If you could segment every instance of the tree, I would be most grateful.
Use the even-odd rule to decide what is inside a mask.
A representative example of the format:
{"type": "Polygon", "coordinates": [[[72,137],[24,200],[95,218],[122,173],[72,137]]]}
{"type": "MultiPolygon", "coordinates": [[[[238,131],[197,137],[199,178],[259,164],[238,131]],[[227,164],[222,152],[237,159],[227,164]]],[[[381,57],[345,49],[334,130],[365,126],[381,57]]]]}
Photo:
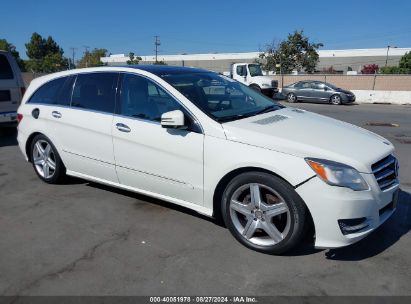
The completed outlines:
{"type": "Polygon", "coordinates": [[[381,67],[379,71],[382,74],[408,74],[411,72],[406,69],[402,68],[401,68],[398,66],[388,66],[384,67],[381,67]]]}
{"type": "Polygon", "coordinates": [[[411,52],[408,52],[404,54],[400,60],[399,65],[400,66],[388,66],[380,68],[380,73],[385,74],[411,74],[411,52]]]}
{"type": "Polygon", "coordinates": [[[127,62],[128,65],[137,65],[140,63],[138,62],[142,60],[143,59],[139,56],[134,56],[136,55],[132,52],[129,53],[129,58],[130,58],[127,62]]]}
{"type": "Polygon", "coordinates": [[[5,39],[0,39],[0,50],[4,50],[10,52],[10,53],[15,59],[17,63],[22,71],[25,71],[25,66],[24,62],[20,57],[19,52],[17,51],[15,46],[11,43],[10,43],[5,39]]]}
{"type": "Polygon", "coordinates": [[[33,33],[29,42],[25,44],[26,48],[26,53],[29,58],[26,62],[27,69],[33,72],[37,72],[50,73],[59,71],[67,69],[68,65],[68,59],[63,56],[64,52],[62,48],[55,42],[50,35],[46,40],[40,34],[36,33],[33,33]]]}
{"type": "Polygon", "coordinates": [[[402,58],[400,59],[399,66],[402,69],[404,69],[408,72],[406,73],[411,73],[411,52],[406,52],[402,58]]]}
{"type": "Polygon", "coordinates": [[[364,74],[376,74],[379,70],[379,66],[376,64],[367,64],[369,65],[364,65],[362,69],[361,68],[361,73],[364,74]]]}
{"type": "Polygon", "coordinates": [[[162,60],[158,61],[156,61],[152,64],[157,65],[168,65],[162,60]]]}
{"type": "Polygon", "coordinates": [[[107,55],[107,50],[102,48],[96,48],[91,51],[91,52],[87,51],[85,52],[83,57],[78,61],[77,67],[81,68],[88,67],[94,67],[107,65],[102,62],[101,61],[101,57],[106,57],[107,55]]]}
{"type": "Polygon", "coordinates": [[[302,30],[288,35],[287,40],[283,41],[277,45],[274,43],[268,45],[265,52],[261,53],[259,57],[262,61],[263,68],[270,71],[274,70],[278,71],[278,66],[280,66],[282,73],[289,73],[295,70],[300,71],[304,70],[309,73],[313,73],[318,62],[319,56],[317,50],[324,45],[321,43],[314,43],[310,42],[308,37],[305,36],[302,30]]]}

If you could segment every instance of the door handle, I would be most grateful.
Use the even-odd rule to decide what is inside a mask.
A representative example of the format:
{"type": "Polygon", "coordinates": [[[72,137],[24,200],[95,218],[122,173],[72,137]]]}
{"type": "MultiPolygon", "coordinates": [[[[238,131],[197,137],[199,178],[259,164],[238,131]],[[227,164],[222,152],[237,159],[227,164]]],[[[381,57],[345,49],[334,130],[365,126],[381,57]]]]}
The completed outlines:
{"type": "Polygon", "coordinates": [[[131,131],[131,129],[126,125],[121,123],[117,123],[116,126],[117,129],[122,132],[127,132],[127,133],[131,131]]]}
{"type": "Polygon", "coordinates": [[[62,116],[62,114],[61,113],[57,111],[53,111],[52,114],[53,117],[57,118],[61,118],[62,116]]]}

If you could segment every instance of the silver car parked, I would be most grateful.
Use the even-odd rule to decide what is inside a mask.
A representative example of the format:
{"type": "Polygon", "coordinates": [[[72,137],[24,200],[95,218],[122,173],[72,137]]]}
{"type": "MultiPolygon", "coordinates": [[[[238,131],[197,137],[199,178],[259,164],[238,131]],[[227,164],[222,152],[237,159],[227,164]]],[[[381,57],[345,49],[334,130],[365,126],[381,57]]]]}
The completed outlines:
{"type": "Polygon", "coordinates": [[[298,101],[313,102],[319,102],[330,103],[336,105],[348,103],[351,103],[355,101],[355,95],[350,91],[339,88],[329,83],[318,81],[300,81],[291,85],[284,87],[281,94],[288,102],[293,103],[298,101]]]}

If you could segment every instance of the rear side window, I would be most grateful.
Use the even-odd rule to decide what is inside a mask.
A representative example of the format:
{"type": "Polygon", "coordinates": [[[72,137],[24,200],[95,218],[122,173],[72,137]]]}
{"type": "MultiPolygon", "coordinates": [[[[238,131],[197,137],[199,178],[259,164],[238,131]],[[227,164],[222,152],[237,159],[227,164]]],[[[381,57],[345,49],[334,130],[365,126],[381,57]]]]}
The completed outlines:
{"type": "Polygon", "coordinates": [[[67,76],[69,77],[64,77],[53,80],[48,82],[42,86],[33,94],[28,103],[38,103],[43,104],[62,105],[69,106],[70,104],[72,88],[75,77],[73,76],[67,76]]]}
{"type": "Polygon", "coordinates": [[[117,83],[118,73],[92,73],[88,74],[78,74],[73,93],[71,106],[74,107],[93,110],[110,113],[114,113],[115,101],[115,90],[117,83]]]}
{"type": "Polygon", "coordinates": [[[12,69],[8,60],[6,56],[4,55],[0,55],[0,79],[12,79],[14,78],[12,69]]]}

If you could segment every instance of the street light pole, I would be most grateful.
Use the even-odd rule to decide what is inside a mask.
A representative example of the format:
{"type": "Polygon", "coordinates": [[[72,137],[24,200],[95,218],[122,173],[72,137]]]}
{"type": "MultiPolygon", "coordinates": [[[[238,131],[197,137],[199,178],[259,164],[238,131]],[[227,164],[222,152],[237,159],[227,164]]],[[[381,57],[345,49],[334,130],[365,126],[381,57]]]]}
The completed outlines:
{"type": "Polygon", "coordinates": [[[387,67],[388,63],[388,57],[390,48],[397,48],[397,46],[392,46],[388,45],[387,47],[387,51],[386,58],[385,67],[387,67]]]}

